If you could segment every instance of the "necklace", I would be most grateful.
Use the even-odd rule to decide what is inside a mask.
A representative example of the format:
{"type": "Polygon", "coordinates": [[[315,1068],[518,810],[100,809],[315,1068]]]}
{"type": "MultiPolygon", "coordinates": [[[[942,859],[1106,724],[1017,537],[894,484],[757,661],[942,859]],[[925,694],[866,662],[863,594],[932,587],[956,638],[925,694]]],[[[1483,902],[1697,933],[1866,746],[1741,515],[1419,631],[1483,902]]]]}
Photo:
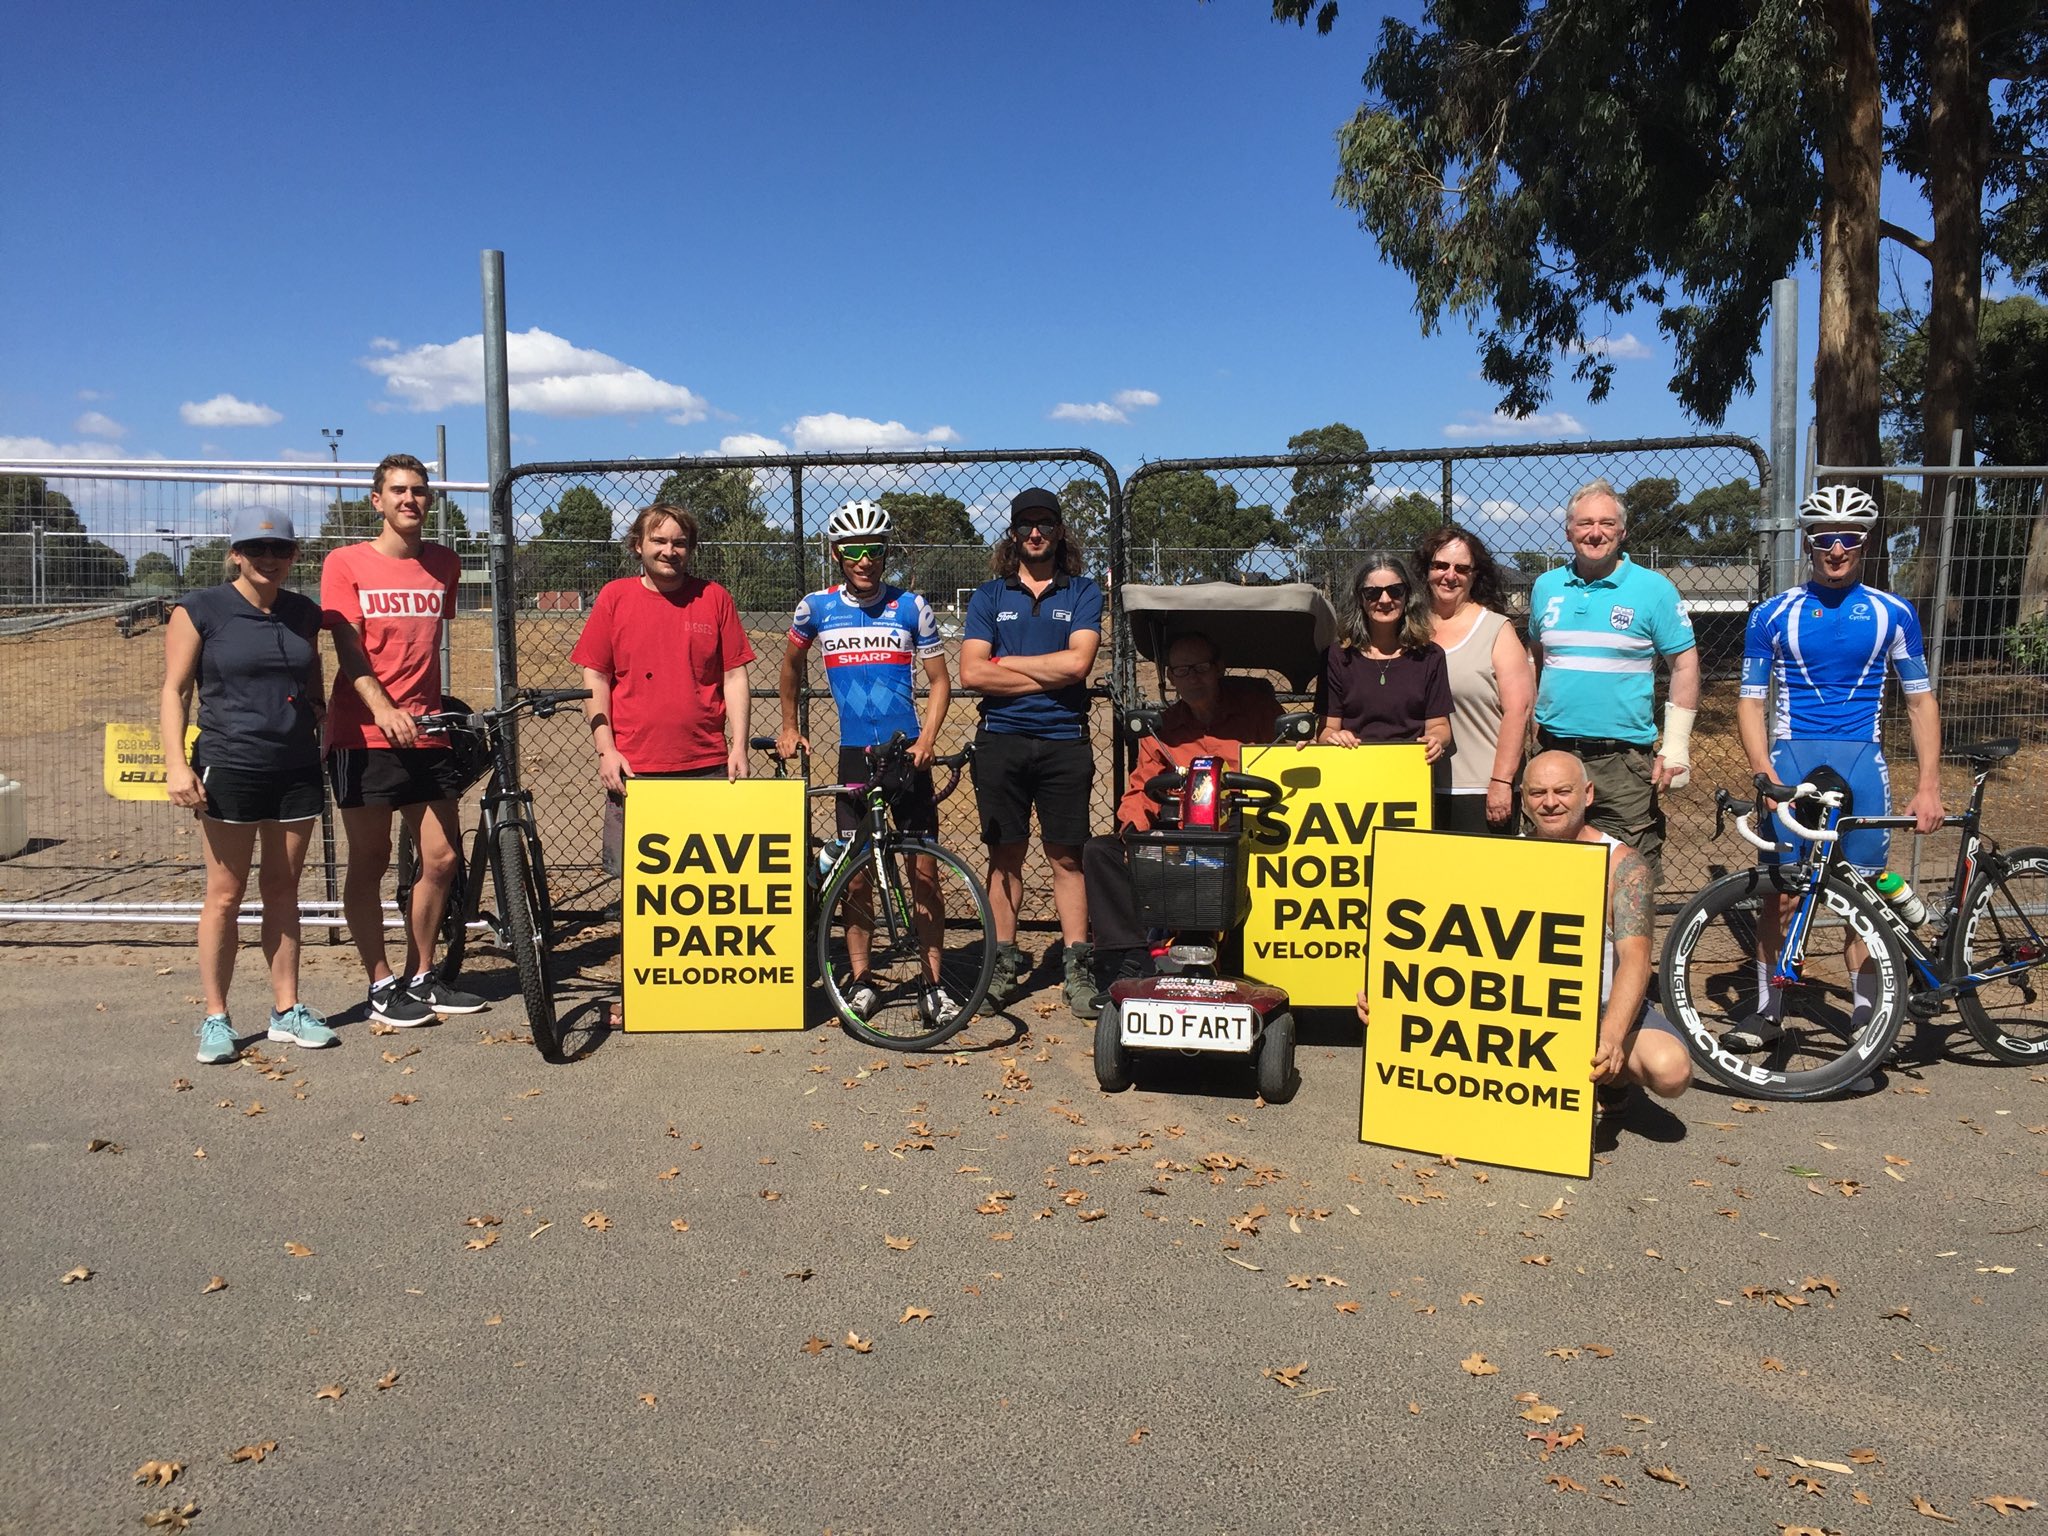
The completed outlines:
{"type": "Polygon", "coordinates": [[[1371,651],[1378,647],[1369,647],[1366,659],[1370,662],[1378,662],[1379,666],[1378,684],[1383,687],[1386,683],[1388,672],[1393,662],[1399,658],[1400,652],[1384,657],[1374,656],[1371,651]]]}

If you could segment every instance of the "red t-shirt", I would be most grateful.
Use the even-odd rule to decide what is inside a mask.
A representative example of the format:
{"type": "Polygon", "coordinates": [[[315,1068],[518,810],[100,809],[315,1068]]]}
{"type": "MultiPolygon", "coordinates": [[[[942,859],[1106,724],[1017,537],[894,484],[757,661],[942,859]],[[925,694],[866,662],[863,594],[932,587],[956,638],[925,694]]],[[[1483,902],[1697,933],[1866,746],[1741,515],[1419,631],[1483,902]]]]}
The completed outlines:
{"type": "MultiPolygon", "coordinates": [[[[371,671],[398,709],[414,714],[439,710],[443,692],[439,648],[442,623],[454,612],[461,560],[451,548],[427,541],[417,559],[388,557],[368,542],[345,546],[328,553],[321,568],[321,603],[325,628],[357,627],[371,671]]],[[[331,748],[390,747],[354,686],[337,670],[327,721],[327,745],[331,748]]],[[[422,736],[419,746],[441,748],[448,744],[442,738],[422,736]]]]}
{"type": "Polygon", "coordinates": [[[714,768],[727,761],[723,680],[727,670],[748,665],[755,657],[728,591],[716,583],[689,576],[675,593],[662,594],[635,575],[611,581],[602,588],[570,658],[573,663],[608,675],[611,686],[611,721],[617,748],[632,773],[672,773],[714,768]]]}

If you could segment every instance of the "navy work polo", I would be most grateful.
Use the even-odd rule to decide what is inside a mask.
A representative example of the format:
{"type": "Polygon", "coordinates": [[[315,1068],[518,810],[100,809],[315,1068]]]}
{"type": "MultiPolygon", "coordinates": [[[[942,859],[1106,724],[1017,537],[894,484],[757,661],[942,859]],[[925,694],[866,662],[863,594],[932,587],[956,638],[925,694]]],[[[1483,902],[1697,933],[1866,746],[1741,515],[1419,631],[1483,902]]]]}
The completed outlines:
{"type": "MultiPolygon", "coordinates": [[[[1089,577],[1058,574],[1042,596],[1034,598],[1019,578],[993,578],[977,588],[968,605],[963,637],[988,643],[995,657],[1049,654],[1066,649],[1073,632],[1101,632],[1102,591],[1089,577]]],[[[1077,683],[1055,691],[980,700],[983,727],[993,733],[1026,735],[1051,740],[1073,740],[1084,736],[1088,706],[1086,685],[1077,683]]]]}

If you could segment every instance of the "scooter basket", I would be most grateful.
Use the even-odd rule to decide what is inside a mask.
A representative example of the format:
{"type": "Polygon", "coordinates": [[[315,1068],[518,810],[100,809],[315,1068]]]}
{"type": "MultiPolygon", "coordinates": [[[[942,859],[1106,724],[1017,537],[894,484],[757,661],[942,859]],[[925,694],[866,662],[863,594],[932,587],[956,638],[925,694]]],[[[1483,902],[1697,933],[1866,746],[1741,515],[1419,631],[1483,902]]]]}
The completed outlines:
{"type": "Polygon", "coordinates": [[[1134,900],[1134,914],[1139,926],[1172,930],[1230,931],[1241,923],[1247,909],[1240,833],[1233,827],[1215,830],[1194,829],[1129,833],[1125,841],[1125,854],[1134,900]]]}

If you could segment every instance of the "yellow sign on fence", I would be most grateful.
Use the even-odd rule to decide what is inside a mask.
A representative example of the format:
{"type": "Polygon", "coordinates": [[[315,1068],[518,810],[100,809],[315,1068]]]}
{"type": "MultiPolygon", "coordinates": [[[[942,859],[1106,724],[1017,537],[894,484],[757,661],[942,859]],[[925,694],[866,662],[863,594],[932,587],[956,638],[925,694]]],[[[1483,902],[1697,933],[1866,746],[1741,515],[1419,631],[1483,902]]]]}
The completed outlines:
{"type": "MultiPolygon", "coordinates": [[[[158,724],[152,723],[108,723],[104,729],[103,764],[103,787],[108,795],[121,800],[168,802],[166,763],[158,724]]],[[[198,735],[197,725],[188,725],[185,742],[187,755],[198,735]]]]}
{"type": "Polygon", "coordinates": [[[624,1027],[628,1032],[799,1029],[804,1024],[805,786],[802,780],[646,780],[632,781],[627,798],[623,901],[624,1027]]]}
{"type": "Polygon", "coordinates": [[[1243,929],[1245,971],[1251,978],[1287,989],[1292,1005],[1353,1007],[1364,976],[1369,889],[1373,880],[1371,840],[1375,827],[1428,829],[1432,811],[1430,771],[1419,744],[1360,746],[1246,746],[1242,770],[1280,784],[1285,796],[1279,815],[1290,831],[1284,847],[1248,842],[1246,864],[1251,908],[1243,929]]]}
{"type": "Polygon", "coordinates": [[[1589,1073],[1598,1036],[1608,849],[1603,845],[1383,830],[1374,839],[1373,946],[1366,987],[1369,1003],[1361,1113],[1361,1141],[1577,1177],[1590,1176],[1593,1093],[1589,1073]]]}

